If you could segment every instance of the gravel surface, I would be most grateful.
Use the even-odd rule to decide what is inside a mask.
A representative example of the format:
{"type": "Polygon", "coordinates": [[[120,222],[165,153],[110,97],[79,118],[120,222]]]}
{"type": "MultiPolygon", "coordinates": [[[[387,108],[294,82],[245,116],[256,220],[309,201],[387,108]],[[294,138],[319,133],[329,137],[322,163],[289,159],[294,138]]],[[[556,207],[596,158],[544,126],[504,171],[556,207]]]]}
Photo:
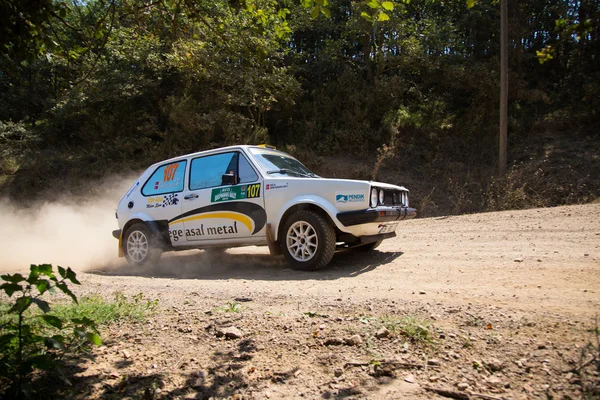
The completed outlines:
{"type": "Polygon", "coordinates": [[[78,274],[83,286],[76,288],[79,296],[95,292],[110,297],[117,291],[131,297],[141,292],[147,300],[158,299],[159,310],[144,323],[109,327],[102,333],[104,345],[94,350],[96,360],[80,365],[73,388],[64,394],[76,398],[231,398],[238,399],[315,398],[432,399],[441,397],[495,399],[562,399],[600,396],[600,368],[596,321],[600,300],[600,204],[411,220],[401,224],[395,239],[387,240],[373,253],[340,252],[326,269],[311,273],[290,270],[282,257],[270,257],[266,248],[251,247],[231,249],[222,254],[194,251],[166,254],[159,265],[137,270],[120,260],[78,274]]]}

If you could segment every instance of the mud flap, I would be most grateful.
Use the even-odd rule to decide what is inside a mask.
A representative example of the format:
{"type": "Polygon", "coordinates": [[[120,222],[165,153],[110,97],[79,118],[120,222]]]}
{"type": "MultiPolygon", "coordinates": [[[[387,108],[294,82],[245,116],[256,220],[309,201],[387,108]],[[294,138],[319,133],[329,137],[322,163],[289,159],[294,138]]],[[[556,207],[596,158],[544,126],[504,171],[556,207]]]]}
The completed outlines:
{"type": "Polygon", "coordinates": [[[119,234],[118,245],[118,257],[123,258],[121,257],[125,257],[125,253],[123,247],[122,238],[123,240],[123,233],[121,232],[120,236],[119,234]]]}
{"type": "Polygon", "coordinates": [[[282,253],[281,248],[278,244],[277,242],[273,241],[273,237],[271,233],[272,227],[271,223],[267,223],[266,226],[266,232],[267,244],[271,255],[274,256],[281,255],[282,253]]]}

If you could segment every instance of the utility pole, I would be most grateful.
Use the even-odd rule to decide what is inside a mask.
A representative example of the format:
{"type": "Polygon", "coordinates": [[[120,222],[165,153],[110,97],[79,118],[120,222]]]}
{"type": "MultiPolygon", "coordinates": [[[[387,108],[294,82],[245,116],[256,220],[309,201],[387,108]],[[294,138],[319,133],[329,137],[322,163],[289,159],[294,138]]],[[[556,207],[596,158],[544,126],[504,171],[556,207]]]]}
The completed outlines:
{"type": "Polygon", "coordinates": [[[507,0],[501,0],[501,55],[500,106],[500,121],[499,144],[499,171],[500,175],[504,175],[507,167],[507,124],[508,90],[508,13],[507,0]]]}

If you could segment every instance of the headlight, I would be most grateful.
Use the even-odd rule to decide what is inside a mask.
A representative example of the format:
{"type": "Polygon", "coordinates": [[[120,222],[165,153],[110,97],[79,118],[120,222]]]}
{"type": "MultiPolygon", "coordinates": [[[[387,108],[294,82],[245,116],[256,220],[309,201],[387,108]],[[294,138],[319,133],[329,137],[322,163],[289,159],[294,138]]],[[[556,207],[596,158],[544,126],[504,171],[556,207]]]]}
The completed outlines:
{"type": "Polygon", "coordinates": [[[405,207],[407,207],[409,206],[408,201],[408,193],[406,192],[402,192],[402,202],[405,207]]]}
{"type": "Polygon", "coordinates": [[[373,208],[377,207],[378,197],[378,193],[376,188],[372,188],[371,191],[370,202],[370,206],[373,208]]]}
{"type": "Polygon", "coordinates": [[[379,192],[379,204],[382,205],[384,204],[385,198],[385,194],[383,189],[380,189],[379,192]]]}

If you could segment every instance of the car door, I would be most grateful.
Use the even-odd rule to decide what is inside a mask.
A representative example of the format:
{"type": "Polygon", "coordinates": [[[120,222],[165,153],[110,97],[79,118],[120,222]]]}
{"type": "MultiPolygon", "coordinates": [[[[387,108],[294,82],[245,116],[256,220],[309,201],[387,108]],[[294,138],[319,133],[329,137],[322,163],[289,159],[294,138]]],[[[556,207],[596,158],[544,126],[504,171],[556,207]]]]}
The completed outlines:
{"type": "MultiPolygon", "coordinates": [[[[141,198],[140,211],[144,214],[148,215],[152,221],[156,223],[161,227],[167,227],[169,220],[176,216],[181,214],[182,201],[184,189],[187,160],[182,160],[172,161],[158,166],[144,184],[141,190],[141,198]]],[[[172,243],[176,247],[180,238],[178,235],[173,236],[170,231],[172,243]]]]}
{"type": "Polygon", "coordinates": [[[233,240],[265,235],[266,214],[264,208],[264,199],[262,183],[260,176],[249,163],[246,157],[241,151],[234,150],[220,153],[196,157],[190,160],[190,169],[188,186],[183,194],[182,211],[181,217],[169,223],[171,227],[182,223],[186,242],[196,242],[196,243],[221,241],[225,242],[233,240]]]}

